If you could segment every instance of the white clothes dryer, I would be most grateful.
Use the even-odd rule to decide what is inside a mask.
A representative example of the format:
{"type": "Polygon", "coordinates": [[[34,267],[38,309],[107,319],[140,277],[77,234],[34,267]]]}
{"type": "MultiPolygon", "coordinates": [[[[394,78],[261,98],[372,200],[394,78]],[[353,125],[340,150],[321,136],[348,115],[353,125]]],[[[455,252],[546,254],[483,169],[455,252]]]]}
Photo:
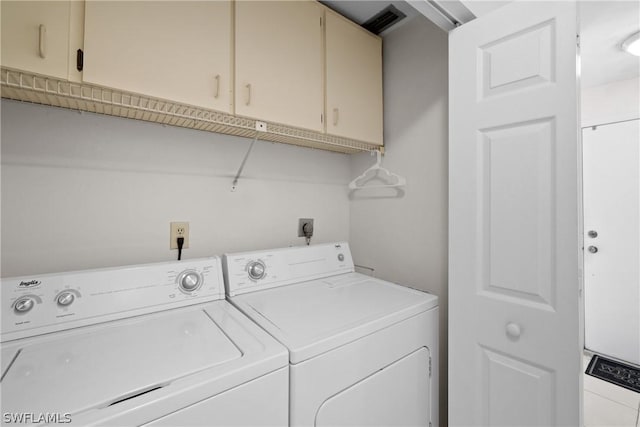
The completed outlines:
{"type": "Polygon", "coordinates": [[[5,279],[1,281],[2,311],[1,342],[2,364],[2,424],[16,424],[129,425],[216,426],[242,425],[280,426],[288,424],[288,355],[285,348],[224,300],[224,288],[219,257],[203,259],[5,279]]]}
{"type": "Polygon", "coordinates": [[[230,254],[223,257],[228,300],[289,349],[290,375],[290,426],[438,426],[438,309],[436,296],[357,273],[356,274],[348,243],[329,244],[230,254]]]}

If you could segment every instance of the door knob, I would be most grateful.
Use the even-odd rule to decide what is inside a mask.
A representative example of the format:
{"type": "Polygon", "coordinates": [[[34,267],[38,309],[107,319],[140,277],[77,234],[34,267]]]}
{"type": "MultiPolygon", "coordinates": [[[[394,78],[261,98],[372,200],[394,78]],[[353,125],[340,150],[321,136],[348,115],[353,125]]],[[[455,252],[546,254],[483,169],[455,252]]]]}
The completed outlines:
{"type": "Polygon", "coordinates": [[[589,246],[588,249],[589,252],[594,254],[598,252],[598,248],[595,246],[589,246]]]}
{"type": "Polygon", "coordinates": [[[588,237],[592,238],[596,238],[598,235],[597,231],[593,230],[589,230],[591,231],[588,231],[588,237]]]}
{"type": "Polygon", "coordinates": [[[517,323],[511,322],[506,325],[506,333],[509,338],[516,340],[520,337],[521,333],[521,327],[517,323]]]}

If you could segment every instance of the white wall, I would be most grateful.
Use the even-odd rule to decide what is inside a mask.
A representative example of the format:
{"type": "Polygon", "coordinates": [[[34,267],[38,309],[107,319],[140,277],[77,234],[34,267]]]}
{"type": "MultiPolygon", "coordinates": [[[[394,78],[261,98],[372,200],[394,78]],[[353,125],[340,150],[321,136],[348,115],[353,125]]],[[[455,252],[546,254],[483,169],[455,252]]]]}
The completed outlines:
{"type": "Polygon", "coordinates": [[[304,148],[264,142],[257,143],[235,193],[230,192],[231,182],[251,140],[125,119],[2,100],[1,227],[2,235],[1,272],[3,277],[168,260],[174,259],[178,253],[169,250],[169,221],[190,221],[190,248],[183,252],[184,259],[235,251],[303,244],[303,239],[297,237],[297,220],[301,217],[316,218],[314,242],[346,240],[349,236],[349,204],[346,187],[350,177],[349,156],[304,148]]]}
{"type": "Polygon", "coordinates": [[[640,76],[632,79],[619,81],[595,87],[583,88],[581,92],[581,121],[583,127],[609,123],[633,119],[640,118],[640,76]]]}
{"type": "MultiPolygon", "coordinates": [[[[384,81],[384,133],[386,153],[383,159],[383,166],[407,178],[406,194],[401,198],[362,198],[367,194],[362,191],[355,194],[351,204],[351,224],[350,240],[355,263],[375,268],[375,276],[434,293],[440,297],[440,376],[441,424],[446,425],[447,298],[448,134],[448,106],[447,102],[448,82],[448,48],[447,35],[424,17],[420,16],[384,37],[383,49],[384,81]]],[[[352,170],[355,177],[373,162],[374,158],[367,154],[353,155],[352,170]]],[[[368,193],[370,197],[385,193],[368,193]]]]}

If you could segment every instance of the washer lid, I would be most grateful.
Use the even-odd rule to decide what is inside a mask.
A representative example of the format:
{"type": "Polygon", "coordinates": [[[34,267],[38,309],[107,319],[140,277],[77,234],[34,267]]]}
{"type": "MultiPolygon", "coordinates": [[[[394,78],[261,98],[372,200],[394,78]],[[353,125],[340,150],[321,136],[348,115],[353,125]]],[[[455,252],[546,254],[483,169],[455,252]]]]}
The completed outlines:
{"type": "Polygon", "coordinates": [[[103,408],[128,398],[166,385],[175,379],[242,357],[241,352],[209,316],[202,310],[152,315],[63,333],[20,347],[10,356],[3,350],[3,356],[12,358],[7,371],[3,372],[2,387],[5,392],[2,397],[3,411],[15,413],[76,413],[91,408],[103,408]]]}
{"type": "Polygon", "coordinates": [[[291,363],[297,363],[357,339],[424,311],[437,306],[437,296],[397,285],[357,273],[350,273],[237,296],[231,299],[243,311],[289,349],[291,363]]]}

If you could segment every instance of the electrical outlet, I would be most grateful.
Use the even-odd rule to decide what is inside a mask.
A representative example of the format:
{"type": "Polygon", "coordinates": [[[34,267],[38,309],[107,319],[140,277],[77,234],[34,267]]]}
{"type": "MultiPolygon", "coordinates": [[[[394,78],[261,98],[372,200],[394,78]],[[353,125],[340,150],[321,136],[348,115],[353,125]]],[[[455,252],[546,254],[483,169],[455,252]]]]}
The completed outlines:
{"type": "Polygon", "coordinates": [[[312,237],[313,235],[314,219],[312,218],[301,218],[299,219],[298,228],[298,237],[312,237]]]}
{"type": "Polygon", "coordinates": [[[178,249],[177,242],[177,237],[184,237],[183,249],[189,248],[189,222],[170,222],[170,249],[178,249]]]}

